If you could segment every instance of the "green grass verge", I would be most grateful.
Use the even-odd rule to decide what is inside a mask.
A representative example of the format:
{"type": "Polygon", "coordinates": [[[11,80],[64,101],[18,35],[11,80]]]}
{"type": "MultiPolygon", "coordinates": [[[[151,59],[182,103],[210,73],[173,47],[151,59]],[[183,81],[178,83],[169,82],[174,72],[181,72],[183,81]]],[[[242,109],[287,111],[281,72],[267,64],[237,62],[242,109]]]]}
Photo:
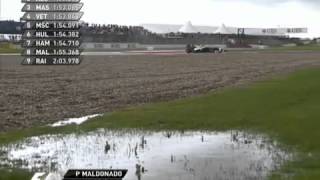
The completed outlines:
{"type": "Polygon", "coordinates": [[[26,130],[0,134],[0,144],[11,142],[20,139],[24,137],[49,133],[64,133],[89,131],[99,128],[139,128],[155,130],[160,130],[171,129],[178,130],[182,129],[187,130],[206,130],[223,131],[233,129],[248,130],[257,132],[266,133],[289,147],[293,147],[301,153],[301,158],[294,162],[291,162],[283,168],[281,172],[276,173],[270,178],[275,179],[282,179],[284,174],[295,174],[294,179],[320,179],[320,80],[320,69],[311,69],[301,71],[285,77],[281,77],[266,81],[256,83],[246,87],[227,89],[217,93],[213,93],[203,96],[190,98],[176,101],[146,105],[142,107],[130,108],[120,111],[108,114],[102,117],[96,118],[80,126],[70,126],[56,129],[40,127],[26,130]]]}
{"type": "Polygon", "coordinates": [[[31,179],[33,175],[34,174],[27,171],[15,169],[1,170],[0,168],[0,180],[31,180],[31,179]]]}
{"type": "Polygon", "coordinates": [[[3,53],[20,53],[23,51],[20,49],[14,48],[12,44],[8,43],[1,43],[0,46],[0,54],[3,53]]]}

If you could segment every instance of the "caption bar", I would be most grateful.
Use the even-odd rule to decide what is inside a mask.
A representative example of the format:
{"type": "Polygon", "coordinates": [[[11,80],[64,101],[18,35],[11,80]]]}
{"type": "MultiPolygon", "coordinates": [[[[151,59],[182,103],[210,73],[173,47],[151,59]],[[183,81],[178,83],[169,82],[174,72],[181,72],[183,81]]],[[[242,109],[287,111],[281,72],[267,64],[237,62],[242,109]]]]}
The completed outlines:
{"type": "Polygon", "coordinates": [[[62,180],[84,180],[88,179],[93,180],[122,180],[126,175],[128,171],[129,170],[69,170],[64,177],[64,179],[62,180]]]}

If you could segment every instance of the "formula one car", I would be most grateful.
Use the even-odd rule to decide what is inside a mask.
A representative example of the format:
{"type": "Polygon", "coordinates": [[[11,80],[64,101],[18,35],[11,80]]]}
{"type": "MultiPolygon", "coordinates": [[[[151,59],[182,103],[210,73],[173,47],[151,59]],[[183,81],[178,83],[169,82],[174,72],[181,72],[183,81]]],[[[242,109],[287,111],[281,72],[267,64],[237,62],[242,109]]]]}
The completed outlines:
{"type": "Polygon", "coordinates": [[[226,51],[222,48],[218,47],[208,47],[199,45],[197,46],[192,44],[188,44],[186,47],[186,52],[189,53],[222,53],[226,51]]]}

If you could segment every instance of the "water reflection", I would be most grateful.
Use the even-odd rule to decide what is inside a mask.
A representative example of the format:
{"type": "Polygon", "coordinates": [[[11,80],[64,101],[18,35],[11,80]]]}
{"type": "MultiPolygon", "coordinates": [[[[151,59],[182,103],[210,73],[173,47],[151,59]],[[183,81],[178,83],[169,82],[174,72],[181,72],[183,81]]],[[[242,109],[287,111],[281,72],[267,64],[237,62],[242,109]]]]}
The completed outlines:
{"type": "Polygon", "coordinates": [[[27,169],[38,172],[53,172],[57,175],[61,176],[69,169],[85,168],[88,169],[129,169],[126,180],[153,180],[158,179],[177,180],[181,179],[185,180],[234,179],[265,179],[270,172],[279,168],[285,161],[291,159],[292,155],[278,148],[276,143],[263,136],[236,131],[224,133],[200,132],[150,132],[134,130],[112,131],[102,129],[95,132],[84,134],[58,135],[49,135],[29,138],[21,142],[4,147],[0,147],[0,167],[11,167],[27,169]]]}

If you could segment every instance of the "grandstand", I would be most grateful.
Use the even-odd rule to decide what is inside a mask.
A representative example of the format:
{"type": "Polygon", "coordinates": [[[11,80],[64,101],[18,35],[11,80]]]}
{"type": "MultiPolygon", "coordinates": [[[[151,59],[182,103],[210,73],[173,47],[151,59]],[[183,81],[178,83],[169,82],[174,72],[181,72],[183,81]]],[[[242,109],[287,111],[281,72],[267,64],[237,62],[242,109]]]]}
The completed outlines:
{"type": "Polygon", "coordinates": [[[291,38],[281,33],[282,34],[273,35],[269,33],[257,35],[258,30],[254,29],[251,29],[252,34],[238,33],[236,28],[228,28],[224,25],[217,28],[205,26],[195,27],[189,22],[186,24],[181,26],[177,25],[164,25],[146,24],[139,26],[129,26],[107,25],[95,25],[84,24],[81,31],[84,36],[84,42],[107,43],[129,43],[152,44],[224,44],[233,47],[246,47],[251,44],[274,46],[292,43],[298,43],[299,39],[295,38],[291,38]]]}
{"type": "Polygon", "coordinates": [[[13,21],[0,21],[0,41],[8,41],[19,42],[21,39],[21,31],[22,23],[13,21]]]}
{"type": "Polygon", "coordinates": [[[183,25],[179,25],[157,24],[142,24],[141,26],[150,31],[159,34],[165,34],[173,32],[192,33],[204,33],[213,34],[211,33],[218,34],[238,34],[240,29],[242,33],[247,35],[260,36],[286,36],[288,37],[293,34],[300,33],[307,33],[309,29],[305,28],[249,28],[235,27],[225,26],[227,25],[223,24],[220,26],[195,26],[189,21],[183,25]]]}

